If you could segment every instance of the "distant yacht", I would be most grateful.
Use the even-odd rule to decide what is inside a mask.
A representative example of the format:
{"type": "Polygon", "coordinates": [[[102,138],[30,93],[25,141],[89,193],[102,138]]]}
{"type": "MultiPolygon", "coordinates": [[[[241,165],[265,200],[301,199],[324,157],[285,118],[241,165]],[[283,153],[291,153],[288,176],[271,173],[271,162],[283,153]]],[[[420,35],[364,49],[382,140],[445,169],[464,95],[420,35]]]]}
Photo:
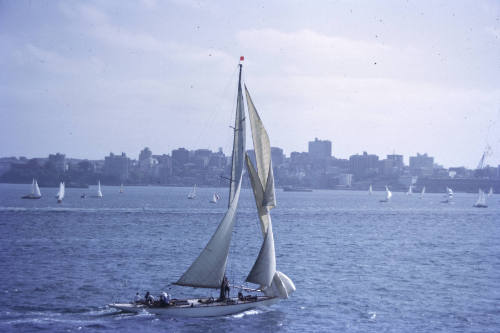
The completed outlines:
{"type": "Polygon", "coordinates": [[[386,198],[382,200],[379,201],[381,202],[389,202],[392,196],[392,192],[389,190],[387,185],[385,186],[386,192],[386,198]]]}
{"type": "Polygon", "coordinates": [[[486,196],[484,192],[484,191],[481,190],[483,189],[479,189],[478,194],[478,198],[476,202],[473,206],[473,207],[480,208],[486,208],[488,207],[486,203],[486,196]]]}
{"type": "Polygon", "coordinates": [[[492,196],[493,194],[493,189],[491,186],[490,189],[488,193],[488,196],[492,196]]]}
{"type": "Polygon", "coordinates": [[[120,187],[119,193],[124,193],[123,182],[120,187]]]}
{"type": "Polygon", "coordinates": [[[214,193],[212,199],[208,202],[213,203],[215,203],[213,204],[217,203],[217,202],[220,198],[220,197],[217,193],[214,193]]]}
{"type": "Polygon", "coordinates": [[[63,197],[64,199],[65,191],[65,186],[64,182],[61,182],[59,188],[59,190],[57,196],[57,201],[58,203],[62,203],[63,197]]]}
{"type": "Polygon", "coordinates": [[[101,189],[101,186],[100,181],[99,179],[98,184],[97,197],[100,198],[104,197],[103,196],[101,189]]]}
{"type": "Polygon", "coordinates": [[[36,180],[34,179],[33,178],[31,193],[22,197],[22,199],[40,199],[41,197],[41,193],[38,185],[36,180]]]}
{"type": "Polygon", "coordinates": [[[188,195],[187,198],[190,199],[195,199],[196,197],[196,184],[195,184],[192,190],[188,195]]]}
{"type": "Polygon", "coordinates": [[[100,180],[98,180],[98,184],[97,184],[98,186],[96,195],[90,196],[93,198],[102,198],[103,196],[101,188],[100,180]]]}
{"type": "Polygon", "coordinates": [[[426,188],[425,185],[422,189],[420,196],[420,199],[422,199],[425,193],[426,188]]]}
{"type": "Polygon", "coordinates": [[[290,186],[284,186],[283,189],[284,192],[312,192],[313,190],[309,188],[302,187],[290,186]]]}
{"type": "Polygon", "coordinates": [[[369,185],[368,194],[371,195],[373,194],[372,186],[371,184],[369,185]]]}
{"type": "Polygon", "coordinates": [[[448,187],[446,187],[445,200],[441,201],[441,203],[449,203],[451,202],[453,198],[453,194],[454,194],[452,189],[448,187]]]}
{"type": "Polygon", "coordinates": [[[409,185],[409,189],[408,190],[407,195],[412,195],[413,193],[412,189],[412,185],[409,185]]]}

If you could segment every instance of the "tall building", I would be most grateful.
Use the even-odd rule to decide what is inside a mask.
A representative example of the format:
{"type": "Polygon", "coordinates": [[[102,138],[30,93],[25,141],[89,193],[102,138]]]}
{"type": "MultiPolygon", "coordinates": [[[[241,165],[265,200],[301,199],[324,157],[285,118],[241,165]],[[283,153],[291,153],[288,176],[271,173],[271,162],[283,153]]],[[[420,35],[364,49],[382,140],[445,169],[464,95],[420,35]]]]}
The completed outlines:
{"type": "Polygon", "coordinates": [[[278,147],[271,147],[271,155],[272,163],[274,167],[277,167],[281,166],[284,162],[285,158],[285,156],[282,149],[278,147]]]}
{"type": "Polygon", "coordinates": [[[411,156],[409,159],[409,165],[410,169],[418,169],[423,168],[428,169],[432,169],[434,164],[434,158],[429,156],[425,153],[426,154],[421,154],[417,153],[417,156],[411,156]]]}
{"type": "Polygon", "coordinates": [[[392,155],[387,155],[387,159],[393,161],[393,166],[402,170],[404,168],[403,155],[391,154],[392,155]]]}
{"type": "Polygon", "coordinates": [[[126,155],[123,151],[121,155],[115,155],[112,153],[105,157],[103,171],[105,175],[117,177],[122,182],[126,180],[129,176],[130,159],[126,155]]]}
{"type": "Polygon", "coordinates": [[[174,165],[177,166],[181,166],[189,162],[189,152],[187,149],[183,148],[179,148],[172,151],[172,160],[174,165]]]}
{"type": "Polygon", "coordinates": [[[308,149],[309,157],[312,159],[323,159],[330,158],[332,155],[332,146],[331,141],[327,140],[320,140],[316,137],[315,140],[308,143],[308,149]]]}
{"type": "Polygon", "coordinates": [[[413,175],[424,176],[431,176],[433,172],[434,162],[434,158],[429,156],[426,154],[420,155],[422,154],[417,153],[417,156],[410,156],[409,161],[409,165],[410,171],[413,175]]]}
{"type": "Polygon", "coordinates": [[[349,161],[349,168],[353,175],[358,179],[363,178],[363,177],[376,174],[378,170],[378,166],[379,156],[372,154],[368,154],[367,152],[363,152],[362,156],[358,154],[350,156],[349,161]]]}

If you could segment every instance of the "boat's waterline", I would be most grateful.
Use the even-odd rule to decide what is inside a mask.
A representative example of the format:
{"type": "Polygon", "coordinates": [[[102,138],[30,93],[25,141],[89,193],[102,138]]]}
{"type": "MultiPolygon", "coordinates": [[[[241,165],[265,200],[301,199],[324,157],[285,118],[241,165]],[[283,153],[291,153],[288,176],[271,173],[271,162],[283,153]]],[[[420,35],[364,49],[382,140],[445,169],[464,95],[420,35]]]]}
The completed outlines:
{"type": "Polygon", "coordinates": [[[144,311],[155,314],[182,317],[209,317],[222,316],[240,313],[250,309],[266,306],[270,306],[281,300],[277,297],[258,296],[257,300],[247,301],[241,301],[236,298],[231,299],[231,303],[223,302],[216,302],[205,304],[199,302],[199,299],[188,299],[186,305],[173,305],[166,307],[150,307],[142,304],[122,303],[117,303],[109,304],[110,307],[127,312],[138,313],[144,311]]]}

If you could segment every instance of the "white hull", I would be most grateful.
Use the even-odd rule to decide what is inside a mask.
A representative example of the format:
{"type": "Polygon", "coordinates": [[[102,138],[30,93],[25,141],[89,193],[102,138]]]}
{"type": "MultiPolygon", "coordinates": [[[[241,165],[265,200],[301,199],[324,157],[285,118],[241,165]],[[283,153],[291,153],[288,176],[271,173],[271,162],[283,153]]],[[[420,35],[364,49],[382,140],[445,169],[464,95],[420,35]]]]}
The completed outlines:
{"type": "Polygon", "coordinates": [[[122,303],[117,303],[109,304],[109,306],[123,311],[136,313],[146,311],[150,313],[181,317],[208,317],[221,316],[239,313],[254,308],[264,306],[269,306],[279,301],[279,298],[275,297],[258,297],[257,301],[240,301],[235,298],[231,299],[236,303],[230,304],[220,302],[216,302],[208,304],[203,304],[198,301],[198,299],[187,299],[188,305],[171,305],[167,307],[151,307],[140,304],[122,303]]]}

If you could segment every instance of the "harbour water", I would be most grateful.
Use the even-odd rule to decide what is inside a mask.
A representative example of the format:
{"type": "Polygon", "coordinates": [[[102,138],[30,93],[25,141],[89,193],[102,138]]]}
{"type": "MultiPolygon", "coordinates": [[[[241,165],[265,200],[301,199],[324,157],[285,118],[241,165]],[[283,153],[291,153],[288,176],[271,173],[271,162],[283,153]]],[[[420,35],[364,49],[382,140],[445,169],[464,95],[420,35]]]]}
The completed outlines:
{"type": "MultiPolygon", "coordinates": [[[[171,286],[188,267],[207,242],[223,215],[227,200],[227,189],[198,188],[196,200],[186,200],[189,188],[159,187],[126,187],[122,195],[118,187],[102,186],[103,199],[81,198],[82,189],[67,189],[63,204],[56,204],[56,188],[42,188],[42,200],[20,200],[29,190],[29,185],[0,185],[0,331],[46,332],[239,332],[500,332],[500,195],[489,196],[487,209],[472,208],[477,195],[456,193],[452,204],[443,204],[441,194],[426,194],[422,200],[417,194],[394,193],[390,203],[379,203],[385,194],[349,191],[277,192],[278,207],[272,211],[278,269],[286,274],[296,283],[297,290],[290,298],[271,307],[220,318],[171,318],[143,313],[135,315],[121,313],[109,308],[108,303],[131,300],[136,293],[169,291],[175,298],[190,296],[218,296],[216,291],[171,286]],[[223,198],[216,204],[208,203],[216,190],[223,198]]],[[[258,253],[262,237],[251,192],[246,188],[242,193],[227,271],[230,281],[237,284],[243,281],[258,253]]],[[[96,191],[94,187],[84,191],[91,195],[96,191]]]]}

